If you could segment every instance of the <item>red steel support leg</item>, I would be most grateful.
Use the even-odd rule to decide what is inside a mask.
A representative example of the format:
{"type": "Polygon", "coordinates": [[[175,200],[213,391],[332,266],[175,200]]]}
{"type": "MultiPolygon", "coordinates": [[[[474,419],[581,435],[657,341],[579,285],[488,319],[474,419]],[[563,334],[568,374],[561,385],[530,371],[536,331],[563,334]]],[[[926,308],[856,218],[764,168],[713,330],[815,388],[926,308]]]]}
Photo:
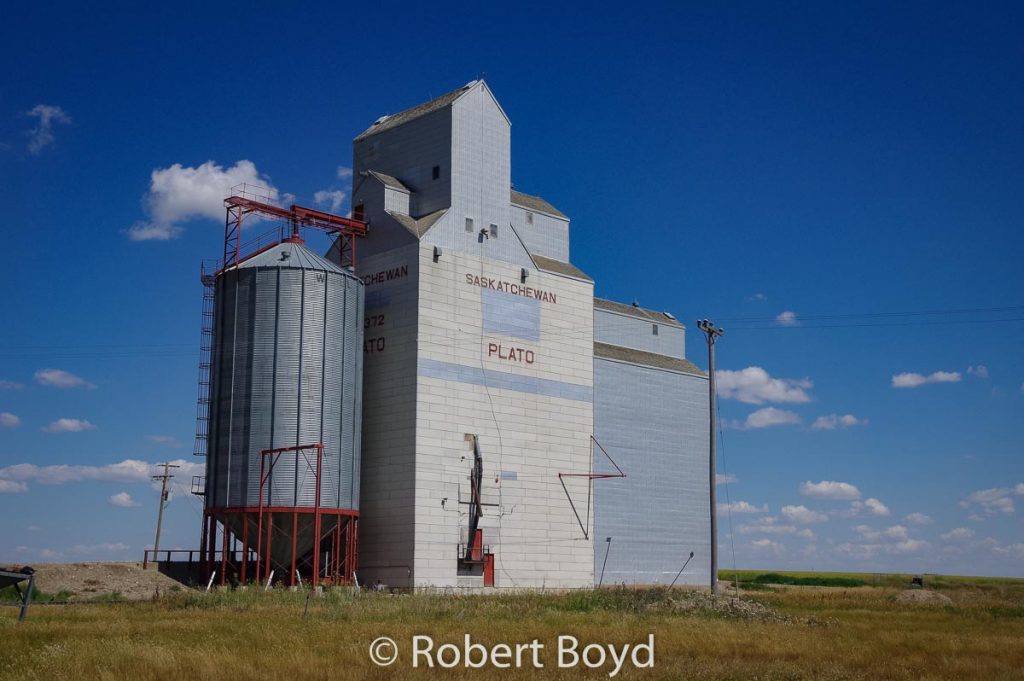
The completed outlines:
{"type": "Polygon", "coordinates": [[[221,566],[220,583],[223,587],[227,582],[226,576],[228,561],[229,537],[227,518],[227,514],[226,513],[222,515],[221,525],[222,523],[222,547],[221,566]]]}
{"type": "Polygon", "coordinates": [[[314,517],[313,572],[312,583],[314,590],[319,582],[320,552],[321,526],[321,511],[320,507],[321,497],[321,482],[323,450],[323,445],[318,443],[317,448],[317,457],[314,517]]]}
{"type": "Polygon", "coordinates": [[[266,543],[266,566],[265,571],[266,573],[265,578],[269,580],[272,570],[271,552],[272,542],[273,518],[274,513],[270,512],[268,514],[268,521],[266,543]]]}
{"type": "Polygon", "coordinates": [[[208,517],[208,513],[204,509],[202,520],[200,548],[200,558],[201,574],[203,579],[208,579],[209,564],[207,564],[206,549],[208,517]]]}
{"type": "Polygon", "coordinates": [[[298,510],[292,512],[292,528],[291,563],[289,585],[294,587],[296,584],[296,563],[297,545],[298,523],[298,510]]]}
{"type": "Polygon", "coordinates": [[[341,559],[342,535],[342,523],[345,517],[339,514],[336,518],[334,549],[332,565],[332,578],[335,584],[341,580],[341,567],[340,563],[341,559]]]}
{"type": "Polygon", "coordinates": [[[209,528],[207,534],[207,559],[209,567],[209,574],[207,579],[213,576],[215,569],[215,561],[216,533],[216,517],[212,511],[209,515],[209,528]]]}
{"type": "Polygon", "coordinates": [[[243,512],[242,515],[243,528],[242,533],[242,553],[240,579],[241,584],[246,584],[247,576],[248,552],[249,554],[248,539],[248,514],[243,512]]]}

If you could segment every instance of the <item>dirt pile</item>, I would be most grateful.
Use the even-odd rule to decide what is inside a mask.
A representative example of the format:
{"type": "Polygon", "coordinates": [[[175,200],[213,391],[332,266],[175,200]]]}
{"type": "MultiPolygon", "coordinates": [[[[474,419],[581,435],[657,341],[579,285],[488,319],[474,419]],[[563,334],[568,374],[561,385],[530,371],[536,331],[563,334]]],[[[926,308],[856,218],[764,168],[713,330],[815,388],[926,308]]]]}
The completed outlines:
{"type": "Polygon", "coordinates": [[[922,589],[909,589],[903,591],[896,595],[895,601],[901,603],[911,603],[943,605],[953,605],[953,601],[948,597],[943,594],[934,591],[922,589]]]}
{"type": "Polygon", "coordinates": [[[679,612],[716,615],[734,619],[751,620],[766,622],[795,623],[799,620],[783,614],[759,602],[727,595],[713,596],[708,591],[693,591],[675,594],[668,599],[667,605],[669,609],[679,612]]]}
{"type": "Polygon", "coordinates": [[[70,594],[69,600],[84,600],[117,594],[126,599],[135,600],[153,597],[158,589],[161,594],[171,591],[173,587],[184,588],[176,581],[160,573],[153,566],[143,571],[141,562],[85,562],[60,564],[35,564],[37,587],[47,594],[54,595],[64,591],[70,594]]]}

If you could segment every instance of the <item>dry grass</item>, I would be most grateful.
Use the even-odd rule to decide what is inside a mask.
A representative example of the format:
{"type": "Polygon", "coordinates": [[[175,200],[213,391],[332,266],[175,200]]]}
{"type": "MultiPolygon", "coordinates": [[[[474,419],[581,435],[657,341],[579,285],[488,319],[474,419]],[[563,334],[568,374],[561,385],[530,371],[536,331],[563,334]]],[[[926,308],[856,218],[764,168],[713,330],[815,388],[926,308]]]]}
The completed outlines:
{"type": "Polygon", "coordinates": [[[14,624],[14,611],[0,613],[0,679],[90,680],[95,679],[195,679],[199,680],[248,679],[322,680],[422,678],[607,678],[607,671],[557,670],[553,653],[545,656],[545,670],[411,670],[407,662],[407,644],[413,634],[432,634],[437,642],[460,641],[467,631],[480,643],[542,641],[551,649],[559,634],[575,634],[584,642],[621,643],[643,641],[650,631],[656,635],[655,669],[622,671],[618,679],[1024,679],[1024,584],[1008,583],[946,585],[943,592],[955,601],[953,606],[896,603],[897,589],[886,587],[833,588],[795,587],[747,595],[783,617],[765,616],[765,608],[750,608],[748,614],[678,606],[686,592],[614,589],[563,594],[513,594],[490,596],[335,594],[310,601],[308,617],[303,618],[304,594],[288,593],[169,594],[158,601],[35,607],[26,623],[14,624]],[[374,668],[367,656],[368,643],[385,634],[405,645],[400,662],[390,668],[374,668]]]}

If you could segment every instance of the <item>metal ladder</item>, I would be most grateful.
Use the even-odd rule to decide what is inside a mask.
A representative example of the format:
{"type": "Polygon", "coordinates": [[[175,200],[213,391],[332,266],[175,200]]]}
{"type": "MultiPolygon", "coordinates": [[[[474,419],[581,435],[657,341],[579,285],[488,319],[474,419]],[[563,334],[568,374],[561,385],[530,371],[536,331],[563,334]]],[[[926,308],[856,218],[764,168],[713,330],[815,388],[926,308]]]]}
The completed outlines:
{"type": "Polygon", "coordinates": [[[207,271],[207,265],[202,263],[200,280],[203,286],[203,296],[201,326],[200,355],[198,378],[198,386],[196,430],[193,456],[206,456],[208,451],[212,342],[213,326],[215,281],[215,276],[207,271]]]}

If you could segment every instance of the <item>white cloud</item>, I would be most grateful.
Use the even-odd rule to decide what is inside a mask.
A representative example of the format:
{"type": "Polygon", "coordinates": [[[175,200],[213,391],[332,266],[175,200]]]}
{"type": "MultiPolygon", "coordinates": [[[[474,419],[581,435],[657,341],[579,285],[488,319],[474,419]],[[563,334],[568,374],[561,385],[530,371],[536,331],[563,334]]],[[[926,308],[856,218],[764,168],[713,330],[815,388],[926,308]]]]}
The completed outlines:
{"type": "Polygon", "coordinates": [[[136,507],[141,505],[133,499],[129,493],[125,492],[122,492],[112,495],[108,499],[108,503],[113,506],[125,508],[136,507]]]}
{"type": "Polygon", "coordinates": [[[11,480],[0,479],[0,493],[18,493],[27,491],[28,487],[25,483],[11,480]]]}
{"type": "Polygon", "coordinates": [[[82,378],[64,370],[52,368],[45,368],[35,372],[34,377],[37,383],[45,386],[61,388],[85,388],[92,389],[96,386],[82,378]]]}
{"type": "Polygon", "coordinates": [[[838,428],[846,428],[861,425],[867,425],[868,419],[859,419],[851,414],[842,415],[834,414],[824,416],[821,416],[816,419],[811,426],[812,429],[817,429],[832,430],[838,428]]]}
{"type": "Polygon", "coordinates": [[[904,520],[909,523],[916,525],[926,525],[931,523],[932,519],[928,515],[917,512],[906,515],[904,520]]]}
{"type": "Polygon", "coordinates": [[[926,384],[960,382],[962,375],[958,372],[951,372],[937,371],[927,375],[907,372],[896,374],[892,376],[892,387],[897,388],[915,388],[926,384]]]}
{"type": "Polygon", "coordinates": [[[146,438],[151,442],[163,445],[170,447],[177,448],[182,446],[180,441],[176,437],[165,435],[150,435],[146,438]]]}
{"type": "Polygon", "coordinates": [[[28,149],[31,154],[36,155],[56,140],[53,131],[56,124],[68,124],[72,122],[70,117],[61,107],[43,104],[38,104],[26,113],[27,116],[37,118],[39,123],[28,133],[29,139],[28,149]]]}
{"type": "Polygon", "coordinates": [[[774,555],[780,555],[783,551],[785,547],[781,544],[766,538],[764,539],[751,540],[750,546],[757,551],[770,553],[774,555]]]}
{"type": "Polygon", "coordinates": [[[941,539],[948,542],[953,541],[966,541],[974,537],[975,531],[968,528],[960,527],[949,531],[940,535],[941,539]]]}
{"type": "Polygon", "coordinates": [[[815,535],[813,531],[808,528],[804,528],[796,533],[796,537],[797,536],[809,541],[813,541],[815,539],[815,535]]]}
{"type": "Polygon", "coordinates": [[[765,407],[755,411],[748,415],[744,422],[740,423],[736,422],[730,422],[730,427],[741,429],[757,429],[780,425],[788,425],[799,424],[801,421],[800,417],[794,412],[773,407],[765,407]]]}
{"type": "Polygon", "coordinates": [[[0,428],[11,428],[19,426],[21,423],[21,419],[15,414],[8,412],[0,412],[0,428]]]}
{"type": "Polygon", "coordinates": [[[767,295],[762,292],[756,292],[747,298],[748,301],[754,301],[763,302],[768,300],[767,295]]]}
{"type": "Polygon", "coordinates": [[[969,366],[967,370],[968,374],[980,379],[985,379],[989,378],[989,371],[985,365],[978,365],[976,366],[969,366]]]}
{"type": "Polygon", "coordinates": [[[805,391],[813,387],[811,379],[789,379],[773,378],[761,367],[752,366],[738,371],[720,370],[716,372],[716,382],[719,395],[724,399],[734,399],[748,404],[781,403],[806,403],[812,399],[805,391]]]}
{"type": "Polygon", "coordinates": [[[903,541],[909,539],[907,528],[901,525],[895,525],[888,528],[882,532],[883,537],[890,539],[903,541]]]}
{"type": "Polygon", "coordinates": [[[95,430],[96,426],[87,420],[71,418],[59,418],[43,428],[44,432],[54,433],[63,432],[81,432],[91,430],[95,430]]]}
{"type": "Polygon", "coordinates": [[[887,547],[887,552],[893,554],[910,554],[922,552],[931,546],[927,541],[915,539],[907,539],[887,547]]]}
{"type": "Polygon", "coordinates": [[[79,544],[71,547],[69,552],[78,556],[100,557],[101,558],[111,555],[119,555],[129,551],[131,547],[123,543],[116,542],[110,543],[103,543],[88,545],[79,544]]]}
{"type": "Polygon", "coordinates": [[[734,474],[722,474],[716,473],[716,484],[731,484],[739,482],[737,478],[734,474]]]}
{"type": "Polygon", "coordinates": [[[9,390],[18,390],[23,389],[24,385],[20,383],[8,380],[0,380],[0,389],[9,390]]]}
{"type": "Polygon", "coordinates": [[[797,315],[795,312],[786,310],[776,316],[776,323],[781,326],[794,326],[798,324],[797,315]]]}
{"type": "Polygon", "coordinates": [[[767,503],[760,508],[745,501],[737,501],[730,504],[718,504],[718,510],[721,512],[744,513],[767,513],[769,509],[768,509],[767,503]]]}
{"type": "Polygon", "coordinates": [[[128,239],[135,241],[176,239],[184,229],[179,224],[197,218],[206,218],[223,223],[225,212],[223,202],[235,185],[244,184],[255,186],[271,201],[276,201],[280,196],[279,190],[272,185],[269,178],[261,174],[250,160],[240,160],[233,166],[225,168],[210,160],[197,167],[187,167],[177,164],[164,168],[155,169],[151,174],[150,187],[143,201],[148,217],[147,221],[139,222],[127,230],[128,239]]]}
{"type": "Polygon", "coordinates": [[[868,498],[863,502],[865,507],[872,515],[881,516],[890,516],[890,511],[887,506],[876,498],[868,498]]]}
{"type": "Polygon", "coordinates": [[[797,528],[791,525],[780,525],[776,517],[770,516],[761,518],[749,523],[738,526],[736,530],[737,534],[796,534],[797,528]]]}
{"type": "Polygon", "coordinates": [[[796,506],[792,505],[788,505],[781,508],[781,515],[787,520],[800,524],[808,524],[825,522],[828,518],[826,514],[809,509],[803,505],[796,506]]]}
{"type": "Polygon", "coordinates": [[[986,515],[1007,514],[1013,514],[1016,510],[1011,495],[1024,495],[1024,483],[1020,483],[1013,487],[1001,487],[975,491],[960,502],[960,507],[967,508],[978,506],[986,515]]]}
{"type": "MultiPolygon", "coordinates": [[[[0,468],[0,480],[19,482],[34,482],[47,485],[57,485],[76,482],[92,481],[132,483],[150,482],[150,476],[155,472],[157,464],[149,463],[139,460],[127,459],[120,462],[98,466],[82,465],[59,465],[41,466],[25,463],[0,468]]],[[[179,459],[169,462],[180,467],[176,472],[183,478],[204,474],[205,465],[192,461],[179,459]]]]}
{"type": "Polygon", "coordinates": [[[1001,547],[997,546],[991,547],[993,552],[999,555],[1013,557],[1019,560],[1024,560],[1024,543],[1017,543],[1001,547]]]}
{"type": "Polygon", "coordinates": [[[817,498],[835,500],[848,500],[857,499],[862,495],[857,487],[849,483],[833,481],[822,481],[815,483],[810,481],[806,481],[800,485],[800,493],[806,496],[817,498]]]}
{"type": "Polygon", "coordinates": [[[346,192],[339,190],[325,190],[316,191],[314,195],[314,200],[317,205],[326,209],[332,213],[337,213],[342,207],[347,196],[346,192]]]}
{"type": "Polygon", "coordinates": [[[345,166],[338,166],[336,174],[338,179],[342,179],[343,180],[351,178],[353,174],[353,169],[349,167],[345,166]]]}
{"type": "Polygon", "coordinates": [[[867,541],[876,541],[881,538],[881,532],[866,525],[858,525],[852,529],[863,539],[867,541]]]}

